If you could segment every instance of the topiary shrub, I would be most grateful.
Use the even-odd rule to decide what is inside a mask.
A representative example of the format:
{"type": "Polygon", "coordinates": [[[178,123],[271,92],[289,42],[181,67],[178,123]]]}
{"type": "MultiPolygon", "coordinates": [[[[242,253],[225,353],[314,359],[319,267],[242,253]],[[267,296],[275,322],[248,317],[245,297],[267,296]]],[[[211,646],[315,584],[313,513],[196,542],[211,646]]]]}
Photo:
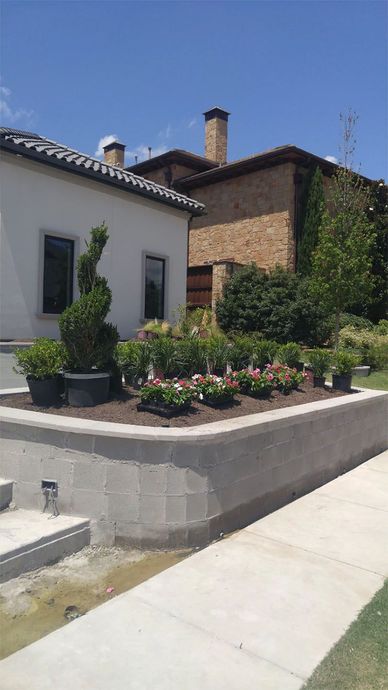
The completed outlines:
{"type": "Polygon", "coordinates": [[[105,321],[111,306],[112,295],[105,278],[97,274],[97,266],[108,238],[107,226],[104,222],[101,226],[92,228],[90,243],[86,242],[87,251],[78,258],[77,265],[78,284],[81,297],[64,310],[59,319],[59,328],[71,368],[81,372],[88,372],[93,369],[109,368],[113,359],[114,351],[119,335],[116,327],[105,321]]]}

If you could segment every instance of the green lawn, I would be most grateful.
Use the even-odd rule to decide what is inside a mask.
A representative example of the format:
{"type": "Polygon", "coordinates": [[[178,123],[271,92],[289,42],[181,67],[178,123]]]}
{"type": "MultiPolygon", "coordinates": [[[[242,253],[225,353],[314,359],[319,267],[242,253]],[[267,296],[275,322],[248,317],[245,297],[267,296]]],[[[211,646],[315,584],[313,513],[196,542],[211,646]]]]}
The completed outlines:
{"type": "Polygon", "coordinates": [[[388,579],[371,601],[361,612],[358,617],[350,626],[344,635],[324,659],[304,686],[302,690],[387,690],[388,686],[388,579]]]}
{"type": "MultiPolygon", "coordinates": [[[[382,390],[388,390],[388,371],[386,368],[385,370],[375,371],[371,373],[368,377],[360,377],[354,376],[352,379],[352,385],[357,387],[358,386],[365,388],[377,389],[382,390]]],[[[387,687],[388,689],[388,682],[387,687]]]]}

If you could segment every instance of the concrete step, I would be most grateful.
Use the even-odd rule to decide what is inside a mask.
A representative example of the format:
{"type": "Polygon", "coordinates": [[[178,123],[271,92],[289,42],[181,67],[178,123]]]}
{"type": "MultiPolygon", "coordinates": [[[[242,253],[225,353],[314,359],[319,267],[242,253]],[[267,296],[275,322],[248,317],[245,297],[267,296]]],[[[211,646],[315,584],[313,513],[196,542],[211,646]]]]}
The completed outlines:
{"type": "Polygon", "coordinates": [[[12,500],[13,492],[13,481],[0,478],[0,511],[4,510],[8,508],[12,500]]]}
{"type": "Polygon", "coordinates": [[[61,515],[54,517],[34,511],[19,509],[17,510],[3,512],[0,516],[0,582],[6,581],[27,571],[33,570],[56,561],[79,550],[90,543],[90,523],[88,519],[61,515]]]}

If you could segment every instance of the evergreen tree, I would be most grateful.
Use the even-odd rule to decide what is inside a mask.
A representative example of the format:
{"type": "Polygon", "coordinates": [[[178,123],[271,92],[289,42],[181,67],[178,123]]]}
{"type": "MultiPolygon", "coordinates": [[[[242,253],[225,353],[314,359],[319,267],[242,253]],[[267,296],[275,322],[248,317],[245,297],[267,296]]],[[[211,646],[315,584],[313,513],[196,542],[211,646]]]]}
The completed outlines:
{"type": "Polygon", "coordinates": [[[311,273],[311,268],[312,255],[316,248],[318,241],[319,227],[321,225],[325,202],[323,184],[323,176],[320,168],[317,165],[311,179],[307,192],[306,204],[302,221],[302,228],[301,237],[298,254],[297,269],[301,275],[306,276],[311,273]]]}
{"type": "Polygon", "coordinates": [[[375,322],[388,318],[388,192],[387,187],[382,180],[373,183],[370,195],[370,202],[367,213],[370,220],[373,224],[376,235],[376,239],[372,247],[371,257],[372,259],[372,267],[371,271],[374,279],[371,301],[367,313],[368,318],[375,322]]]}

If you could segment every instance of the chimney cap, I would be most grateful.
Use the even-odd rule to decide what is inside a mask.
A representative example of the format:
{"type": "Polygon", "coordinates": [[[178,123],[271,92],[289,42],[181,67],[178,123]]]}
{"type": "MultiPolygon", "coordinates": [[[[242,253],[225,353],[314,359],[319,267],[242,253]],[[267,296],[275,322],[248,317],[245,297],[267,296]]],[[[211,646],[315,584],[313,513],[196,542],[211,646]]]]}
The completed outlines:
{"type": "Polygon", "coordinates": [[[204,112],[205,120],[206,121],[216,118],[222,119],[228,121],[228,117],[231,113],[217,106],[215,106],[210,109],[204,112]]]}
{"type": "Polygon", "coordinates": [[[113,141],[103,147],[104,152],[108,152],[112,150],[117,149],[123,151],[125,150],[125,145],[118,141],[113,141]]]}

